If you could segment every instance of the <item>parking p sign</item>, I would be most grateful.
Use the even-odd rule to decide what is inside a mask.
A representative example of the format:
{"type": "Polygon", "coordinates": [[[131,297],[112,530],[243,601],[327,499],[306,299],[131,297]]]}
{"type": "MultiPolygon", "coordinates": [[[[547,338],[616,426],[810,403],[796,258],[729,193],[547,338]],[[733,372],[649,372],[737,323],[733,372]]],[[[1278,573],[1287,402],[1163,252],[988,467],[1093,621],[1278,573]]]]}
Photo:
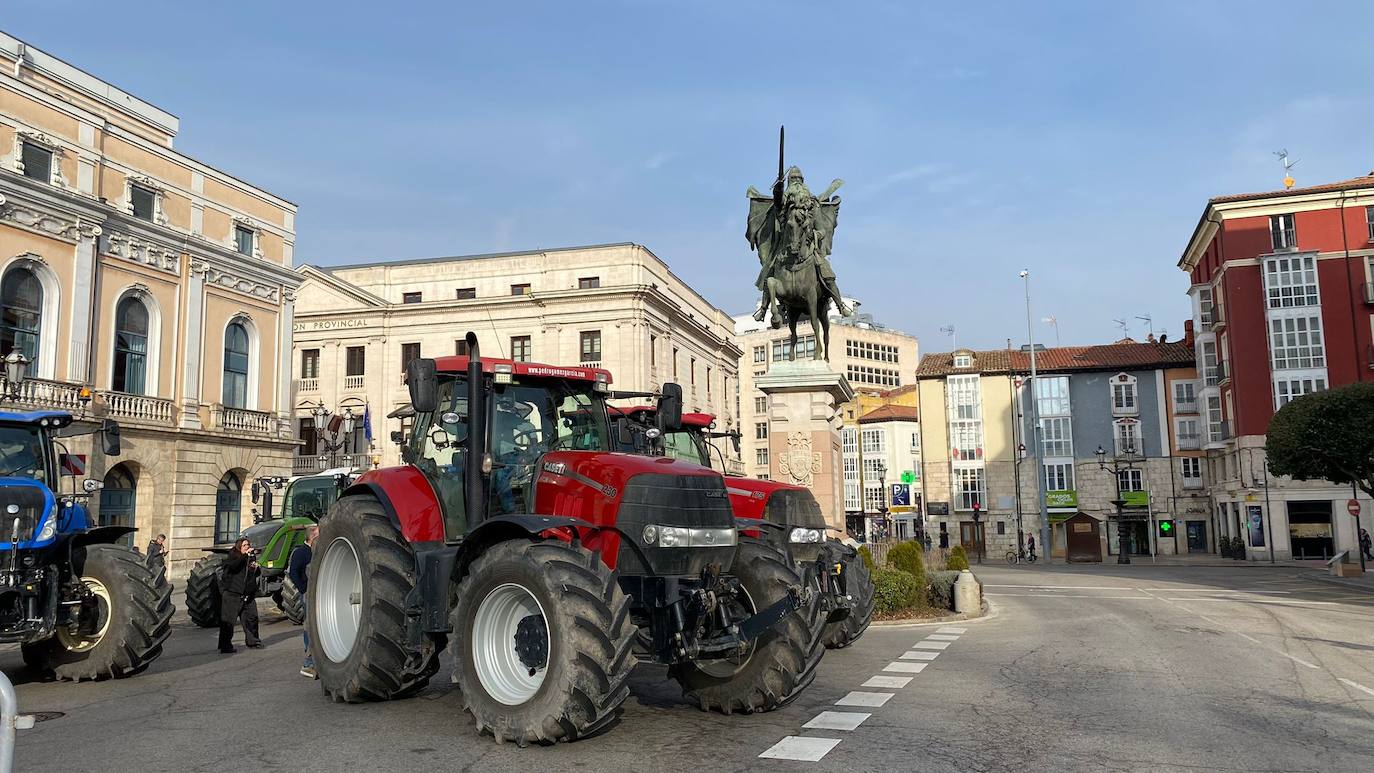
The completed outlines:
{"type": "Polygon", "coordinates": [[[909,507],[911,503],[910,486],[905,483],[895,483],[891,485],[891,507],[909,507]]]}

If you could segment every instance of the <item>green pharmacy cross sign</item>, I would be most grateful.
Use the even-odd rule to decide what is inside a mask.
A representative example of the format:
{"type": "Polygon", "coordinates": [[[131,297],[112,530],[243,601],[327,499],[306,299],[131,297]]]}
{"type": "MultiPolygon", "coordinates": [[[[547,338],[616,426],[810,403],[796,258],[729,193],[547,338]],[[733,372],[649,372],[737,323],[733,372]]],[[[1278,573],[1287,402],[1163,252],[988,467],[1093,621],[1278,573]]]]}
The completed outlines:
{"type": "Polygon", "coordinates": [[[1173,521],[1163,520],[1158,523],[1159,535],[1161,537],[1171,537],[1174,527],[1173,521]]]}
{"type": "Polygon", "coordinates": [[[902,483],[911,484],[915,482],[915,475],[913,470],[906,470],[901,473],[900,479],[902,483]]]}

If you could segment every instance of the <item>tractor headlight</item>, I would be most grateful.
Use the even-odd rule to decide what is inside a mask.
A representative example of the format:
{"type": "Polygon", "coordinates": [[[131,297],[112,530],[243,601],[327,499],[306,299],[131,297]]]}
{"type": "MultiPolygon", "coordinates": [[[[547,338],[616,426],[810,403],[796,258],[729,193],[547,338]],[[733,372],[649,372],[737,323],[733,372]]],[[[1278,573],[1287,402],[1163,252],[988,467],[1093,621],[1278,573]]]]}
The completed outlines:
{"type": "Polygon", "coordinates": [[[656,539],[658,546],[666,548],[683,547],[718,547],[736,545],[737,535],[735,528],[693,528],[656,525],[645,526],[643,536],[645,543],[651,543],[651,533],[656,539]]]}
{"type": "Polygon", "coordinates": [[[788,536],[791,543],[819,543],[822,539],[822,530],[805,528],[793,528],[788,536]]]}
{"type": "Polygon", "coordinates": [[[56,530],[56,517],[48,517],[45,521],[36,538],[36,541],[41,542],[51,539],[55,536],[56,530]]]}
{"type": "Polygon", "coordinates": [[[658,530],[656,526],[652,525],[648,525],[644,527],[642,534],[642,539],[645,544],[652,544],[656,542],[658,537],[658,530]]]}

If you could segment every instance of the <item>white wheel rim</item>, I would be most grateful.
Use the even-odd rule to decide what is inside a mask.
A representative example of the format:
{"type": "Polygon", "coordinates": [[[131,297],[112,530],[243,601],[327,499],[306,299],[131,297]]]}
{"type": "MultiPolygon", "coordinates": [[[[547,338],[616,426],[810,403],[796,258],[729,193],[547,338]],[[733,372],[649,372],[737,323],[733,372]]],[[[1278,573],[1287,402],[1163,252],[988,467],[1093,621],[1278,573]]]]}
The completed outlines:
{"type": "Polygon", "coordinates": [[[528,702],[544,683],[548,660],[552,660],[551,642],[546,642],[548,656],[543,666],[532,668],[522,662],[516,648],[516,635],[521,621],[531,616],[542,618],[548,631],[548,619],[537,599],[524,586],[508,583],[493,588],[480,602],[472,624],[470,645],[475,671],[482,686],[492,698],[505,705],[516,706],[528,702]]]}
{"type": "Polygon", "coordinates": [[[95,596],[97,600],[97,610],[99,625],[97,631],[91,635],[73,633],[70,626],[63,626],[57,629],[57,636],[62,646],[70,652],[86,652],[98,645],[109,630],[111,619],[111,601],[110,594],[106,586],[98,580],[90,577],[79,578],[95,596]]]}
{"type": "Polygon", "coordinates": [[[325,552],[314,589],[315,612],[311,615],[315,620],[321,646],[326,657],[333,662],[341,662],[347,659],[353,650],[358,633],[362,601],[362,575],[356,550],[347,539],[340,537],[332,541],[325,552]]]}
{"type": "MultiPolygon", "coordinates": [[[[696,663],[698,669],[709,676],[717,678],[728,678],[733,676],[748,664],[756,648],[757,639],[748,643],[746,651],[742,659],[727,658],[700,660],[696,663]]],[[[750,616],[757,612],[757,608],[747,590],[741,584],[740,589],[743,596],[742,605],[750,616]]]]}

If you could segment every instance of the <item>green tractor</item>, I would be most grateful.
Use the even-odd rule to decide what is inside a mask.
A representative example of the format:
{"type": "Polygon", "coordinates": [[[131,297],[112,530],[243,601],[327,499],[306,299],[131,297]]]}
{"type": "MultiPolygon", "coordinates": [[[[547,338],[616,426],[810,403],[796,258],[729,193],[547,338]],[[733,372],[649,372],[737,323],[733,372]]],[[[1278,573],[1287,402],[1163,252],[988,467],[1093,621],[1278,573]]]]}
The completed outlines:
{"type": "Polygon", "coordinates": [[[317,523],[351,479],[350,470],[330,470],[319,474],[286,480],[282,478],[259,478],[252,485],[253,502],[262,504],[260,512],[263,516],[231,542],[204,548],[208,555],[195,564],[186,583],[186,607],[192,622],[203,628],[215,627],[219,624],[220,597],[217,577],[221,566],[237,539],[246,538],[257,553],[260,572],[256,597],[270,597],[292,623],[301,625],[305,612],[304,597],[286,575],[290,553],[305,541],[308,528],[317,523]],[[275,490],[285,488],[284,496],[275,497],[275,490]],[[280,510],[274,506],[274,499],[281,502],[280,510]]]}

